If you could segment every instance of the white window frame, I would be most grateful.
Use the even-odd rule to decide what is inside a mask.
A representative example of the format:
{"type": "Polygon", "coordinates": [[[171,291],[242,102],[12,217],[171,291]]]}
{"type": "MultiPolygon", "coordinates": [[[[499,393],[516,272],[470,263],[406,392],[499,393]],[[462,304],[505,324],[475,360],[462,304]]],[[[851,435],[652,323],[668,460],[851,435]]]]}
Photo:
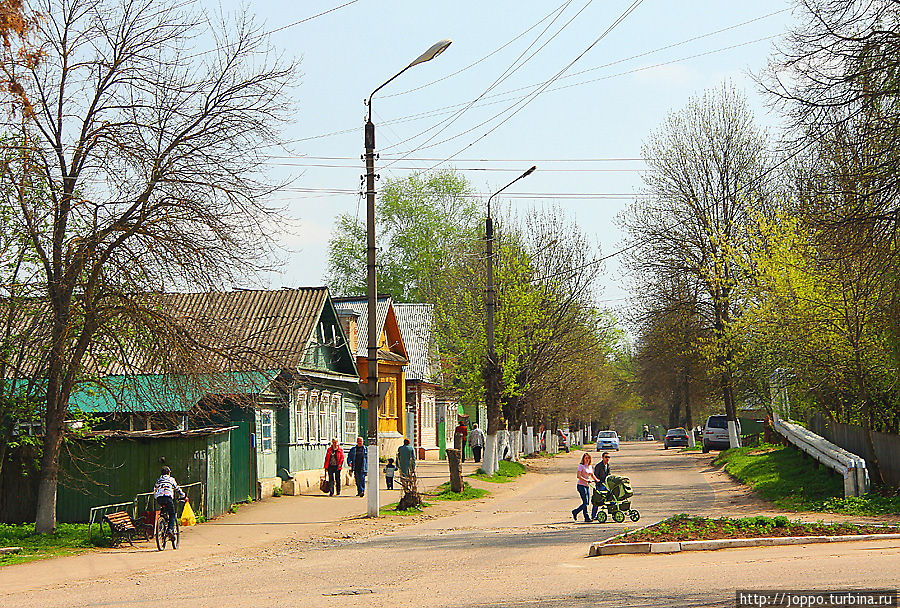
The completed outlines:
{"type": "Polygon", "coordinates": [[[294,411],[295,423],[295,443],[303,442],[308,440],[307,433],[306,411],[307,407],[308,391],[304,389],[299,389],[294,392],[294,397],[295,407],[294,411]]]}
{"type": "Polygon", "coordinates": [[[358,414],[356,406],[351,402],[345,402],[343,417],[344,439],[345,443],[354,443],[356,438],[358,435],[358,414]]]}
{"type": "Polygon", "coordinates": [[[260,411],[260,447],[263,452],[270,452],[274,451],[274,419],[273,412],[270,410],[264,409],[260,411]],[[266,430],[268,427],[268,438],[266,435],[266,430]]]}
{"type": "Polygon", "coordinates": [[[308,441],[311,443],[319,442],[321,439],[318,433],[318,421],[317,409],[320,396],[318,392],[311,392],[308,404],[307,418],[308,422],[307,428],[308,436],[308,441]]]}
{"type": "Polygon", "coordinates": [[[330,401],[330,412],[329,410],[330,424],[333,434],[332,436],[337,438],[340,442],[342,438],[341,419],[341,393],[332,393],[330,401]]]}
{"type": "Polygon", "coordinates": [[[329,406],[329,394],[324,392],[319,395],[317,414],[317,418],[319,429],[319,443],[329,443],[332,436],[329,426],[328,408],[329,406]]]}

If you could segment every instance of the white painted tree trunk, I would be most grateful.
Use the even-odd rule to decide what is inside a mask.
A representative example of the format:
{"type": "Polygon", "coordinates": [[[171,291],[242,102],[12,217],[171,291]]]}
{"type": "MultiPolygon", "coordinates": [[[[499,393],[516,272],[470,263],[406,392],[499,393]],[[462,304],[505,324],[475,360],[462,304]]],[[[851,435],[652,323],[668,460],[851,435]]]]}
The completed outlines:
{"type": "Polygon", "coordinates": [[[728,423],[728,428],[730,444],[731,448],[741,447],[740,436],[738,432],[736,422],[729,420],[728,423]]]}
{"type": "Polygon", "coordinates": [[[694,434],[694,429],[692,428],[693,429],[688,429],[687,433],[688,435],[688,446],[692,448],[696,446],[696,442],[694,434]]]}
{"type": "Polygon", "coordinates": [[[525,430],[524,443],[524,454],[529,455],[535,453],[534,445],[535,446],[533,431],[533,427],[527,426],[525,430]]]}
{"type": "Polygon", "coordinates": [[[367,446],[367,481],[366,485],[367,503],[367,513],[368,517],[379,517],[379,452],[377,444],[367,446]]]}
{"type": "Polygon", "coordinates": [[[486,437],[486,442],[482,462],[482,468],[487,475],[492,475],[498,470],[497,457],[498,439],[496,434],[488,435],[486,437]]]}

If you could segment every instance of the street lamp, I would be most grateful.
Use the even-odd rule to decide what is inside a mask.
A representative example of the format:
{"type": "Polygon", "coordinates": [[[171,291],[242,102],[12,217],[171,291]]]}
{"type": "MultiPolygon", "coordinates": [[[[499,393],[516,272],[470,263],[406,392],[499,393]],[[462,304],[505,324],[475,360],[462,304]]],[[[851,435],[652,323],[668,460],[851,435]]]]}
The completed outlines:
{"type": "Polygon", "coordinates": [[[368,447],[367,516],[376,518],[379,513],[378,484],[379,477],[378,473],[379,467],[377,438],[378,434],[378,419],[380,403],[377,356],[378,343],[377,326],[377,289],[375,235],[375,174],[374,170],[375,150],[375,129],[372,119],[372,99],[378,91],[411,67],[429,61],[441,53],[451,44],[451,40],[445,39],[434,44],[402,70],[374,90],[368,99],[368,117],[365,128],[366,199],[367,203],[367,274],[368,330],[367,368],[366,398],[368,405],[368,421],[367,443],[368,447]]]}
{"type": "Polygon", "coordinates": [[[491,200],[496,196],[518,181],[528,176],[536,170],[535,165],[489,197],[487,205],[486,231],[487,251],[487,265],[488,271],[486,301],[486,318],[487,358],[483,374],[485,382],[485,393],[488,421],[488,426],[485,450],[482,467],[487,475],[495,474],[497,467],[497,433],[499,429],[500,410],[499,395],[499,387],[501,375],[501,370],[495,349],[494,320],[496,304],[496,297],[494,285],[493,243],[494,235],[491,213],[491,200]]]}

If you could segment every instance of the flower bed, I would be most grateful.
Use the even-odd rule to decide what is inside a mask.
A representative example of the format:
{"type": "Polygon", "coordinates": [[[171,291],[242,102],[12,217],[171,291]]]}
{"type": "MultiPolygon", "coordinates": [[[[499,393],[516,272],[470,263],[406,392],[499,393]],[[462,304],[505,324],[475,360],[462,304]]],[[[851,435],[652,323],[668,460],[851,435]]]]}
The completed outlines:
{"type": "Polygon", "coordinates": [[[843,536],[847,535],[900,533],[900,526],[888,526],[844,523],[828,524],[822,522],[814,523],[807,523],[782,517],[769,518],[765,516],[749,517],[737,519],[727,518],[706,518],[680,514],[634,532],[628,531],[611,542],[653,542],[707,540],[737,538],[824,536],[843,536]]]}

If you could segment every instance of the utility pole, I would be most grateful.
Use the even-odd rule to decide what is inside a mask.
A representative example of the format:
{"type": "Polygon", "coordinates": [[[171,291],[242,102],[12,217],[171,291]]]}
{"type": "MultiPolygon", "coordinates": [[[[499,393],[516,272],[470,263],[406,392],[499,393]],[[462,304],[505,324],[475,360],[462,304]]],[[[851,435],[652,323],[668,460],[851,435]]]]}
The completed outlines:
{"type": "Polygon", "coordinates": [[[491,200],[516,182],[528,176],[537,169],[533,166],[521,175],[493,194],[488,199],[485,229],[487,253],[486,325],[487,357],[483,372],[488,421],[486,442],[482,467],[486,474],[491,475],[498,469],[497,456],[497,436],[500,424],[500,387],[501,371],[495,347],[495,324],[496,294],[494,282],[494,233],[491,212],[491,200]]]}
{"type": "Polygon", "coordinates": [[[378,91],[413,66],[429,61],[444,51],[452,42],[448,39],[437,42],[403,69],[373,91],[367,100],[368,114],[364,136],[366,173],[367,261],[367,380],[365,390],[367,408],[367,513],[368,517],[379,517],[379,507],[378,484],[379,478],[378,431],[378,422],[380,403],[377,354],[379,337],[378,332],[375,221],[375,127],[372,121],[372,99],[378,91]]]}

